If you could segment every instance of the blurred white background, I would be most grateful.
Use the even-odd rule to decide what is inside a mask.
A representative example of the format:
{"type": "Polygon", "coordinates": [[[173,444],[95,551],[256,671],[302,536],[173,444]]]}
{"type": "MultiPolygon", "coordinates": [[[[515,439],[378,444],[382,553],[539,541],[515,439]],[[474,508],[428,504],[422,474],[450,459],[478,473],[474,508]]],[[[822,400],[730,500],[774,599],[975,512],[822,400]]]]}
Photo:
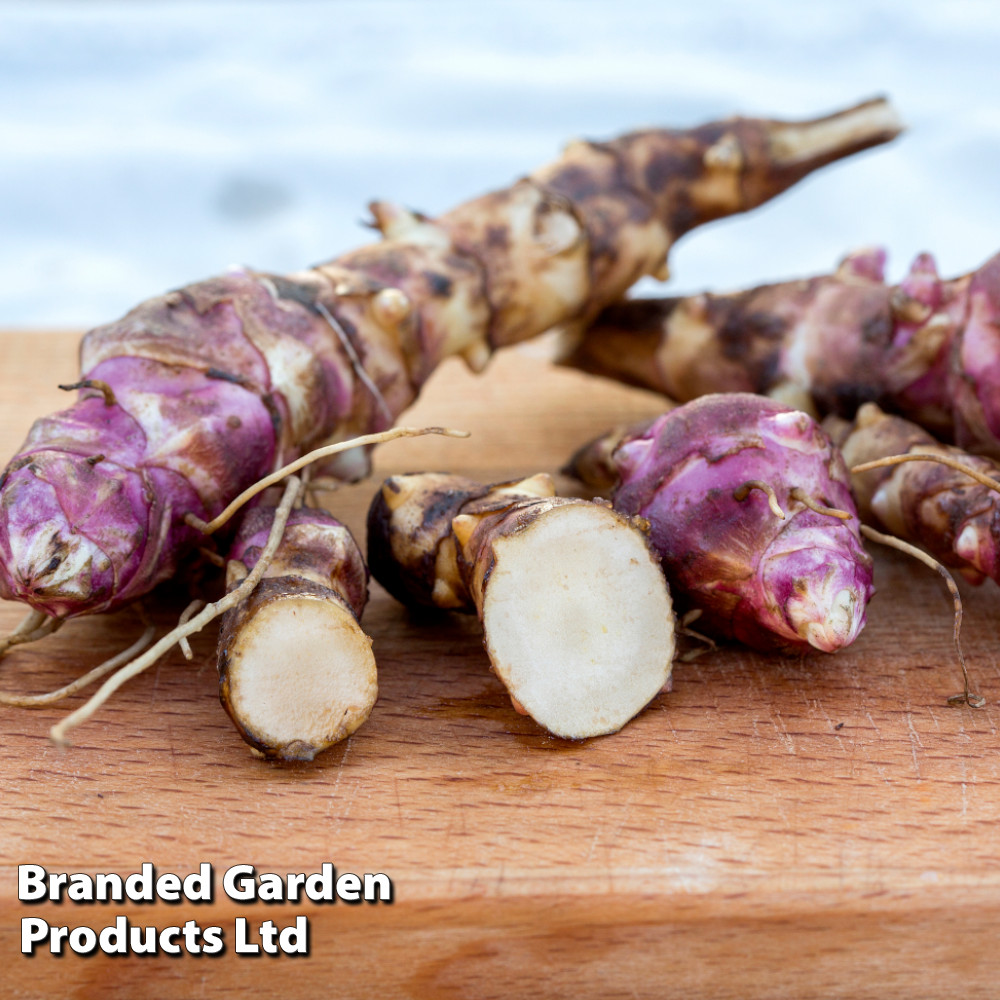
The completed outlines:
{"type": "Polygon", "coordinates": [[[812,116],[881,92],[892,97],[910,128],[895,144],[822,171],[761,211],[698,230],[674,249],[670,291],[730,287],[829,269],[850,247],[879,242],[891,250],[891,276],[898,277],[917,250],[931,249],[948,275],[972,268],[1000,248],[1000,4],[993,2],[790,0],[647,2],[640,0],[421,0],[238,2],[0,2],[0,326],[88,326],[115,318],[145,297],[242,263],[269,270],[292,270],[333,256],[372,238],[359,224],[371,197],[387,198],[432,213],[509,181],[551,158],[573,136],[600,138],[643,125],[686,126],[737,112],[778,117],[812,116]]]}

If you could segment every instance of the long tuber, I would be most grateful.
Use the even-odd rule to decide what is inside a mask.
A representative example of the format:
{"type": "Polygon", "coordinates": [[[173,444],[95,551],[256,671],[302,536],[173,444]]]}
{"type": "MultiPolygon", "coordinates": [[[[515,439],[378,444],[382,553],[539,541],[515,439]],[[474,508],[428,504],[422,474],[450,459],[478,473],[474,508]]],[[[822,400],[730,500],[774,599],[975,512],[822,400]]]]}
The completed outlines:
{"type": "Polygon", "coordinates": [[[940,280],[932,256],[921,253],[900,285],[890,286],[884,280],[885,253],[880,250],[864,250],[849,255],[833,274],[726,294],[703,294],[680,298],[630,300],[610,306],[567,352],[564,363],[657,391],[680,403],[710,392],[744,391],[771,394],[800,406],[807,399],[820,415],[834,414],[849,419],[863,402],[873,402],[904,416],[967,451],[1000,457],[1000,254],[973,272],[952,280],[940,280]]]}
{"type": "Polygon", "coordinates": [[[430,473],[390,477],[375,496],[368,517],[368,556],[372,575],[402,602],[477,613],[482,623],[486,650],[514,705],[552,733],[563,738],[583,738],[617,732],[669,682],[674,649],[674,624],[667,584],[641,529],[609,506],[575,498],[555,497],[551,478],[541,474],[522,481],[485,486],[461,477],[430,473]]]}
{"type": "Polygon", "coordinates": [[[614,508],[649,520],[651,541],[659,554],[677,604],[701,611],[697,628],[765,650],[805,651],[814,648],[830,653],[851,643],[862,629],[872,589],[872,561],[863,548],[846,466],[829,439],[809,416],[754,394],[711,394],[664,414],[647,427],[596,441],[576,454],[567,471],[602,489],[615,477],[614,508]]]}
{"type": "MultiPolygon", "coordinates": [[[[434,220],[381,203],[372,204],[374,219],[386,240],[289,277],[239,270],[146,301],[117,322],[90,332],[83,340],[78,400],[71,408],[38,421],[0,479],[0,595],[57,618],[110,610],[147,592],[174,571],[182,555],[200,541],[190,516],[207,522],[244,488],[310,446],[390,426],[443,358],[458,354],[479,369],[493,350],[562,323],[587,323],[642,275],[662,272],[671,242],[696,225],[761,204],[825,163],[893,138],[900,128],[887,102],[875,100],[814,121],[794,123],[734,118],[683,131],[642,131],[605,143],[574,142],[560,159],[501,191],[475,199],[434,220]]],[[[340,461],[337,472],[349,476],[365,471],[362,461],[340,461]]]]}

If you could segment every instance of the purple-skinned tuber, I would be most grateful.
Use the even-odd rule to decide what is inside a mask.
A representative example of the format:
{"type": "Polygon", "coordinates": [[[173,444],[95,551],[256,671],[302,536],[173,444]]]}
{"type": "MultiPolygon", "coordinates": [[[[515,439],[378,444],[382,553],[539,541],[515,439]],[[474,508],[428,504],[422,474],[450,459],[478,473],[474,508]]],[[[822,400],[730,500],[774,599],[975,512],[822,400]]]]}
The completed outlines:
{"type": "Polygon", "coordinates": [[[680,298],[632,299],[610,306],[570,347],[563,363],[659,392],[680,403],[710,392],[759,392],[812,408],[819,414],[852,419],[860,404],[873,402],[912,421],[966,451],[1000,459],[1000,253],[974,271],[953,279],[941,279],[931,254],[919,254],[900,285],[885,282],[886,253],[878,248],[851,252],[831,274],[721,294],[706,293],[680,298]]]}
{"type": "Polygon", "coordinates": [[[598,453],[598,467],[610,466],[619,479],[612,498],[617,510],[649,520],[651,541],[661,558],[677,603],[702,611],[696,628],[764,650],[833,652],[852,643],[865,624],[866,606],[872,594],[872,561],[863,548],[846,466],[826,435],[808,415],[759,396],[739,393],[708,395],[659,417],[647,428],[621,436],[610,455],[600,439],[577,454],[569,470],[594,469],[593,454],[598,453]]]}

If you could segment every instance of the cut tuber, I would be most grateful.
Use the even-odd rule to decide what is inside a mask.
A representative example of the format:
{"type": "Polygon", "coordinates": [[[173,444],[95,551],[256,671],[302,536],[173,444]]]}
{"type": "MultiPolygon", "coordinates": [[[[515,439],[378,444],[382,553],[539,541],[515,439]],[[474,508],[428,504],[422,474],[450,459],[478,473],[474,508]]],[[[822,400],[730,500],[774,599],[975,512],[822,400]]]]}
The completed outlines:
{"type": "Polygon", "coordinates": [[[401,601],[477,613],[483,626],[485,648],[514,705],[556,736],[578,739],[616,732],[632,718],[669,682],[674,649],[674,623],[667,583],[640,527],[605,504],[555,496],[551,478],[543,474],[518,482],[485,486],[463,478],[438,473],[389,477],[375,497],[368,516],[368,556],[373,576],[401,601]]]}
{"type": "MultiPolygon", "coordinates": [[[[351,734],[369,717],[377,696],[376,667],[370,640],[358,622],[367,599],[368,574],[360,551],[348,529],[323,510],[305,507],[292,511],[276,553],[253,592],[223,616],[218,659],[221,701],[244,739],[266,758],[307,760],[351,734]]],[[[264,503],[246,513],[228,558],[227,587],[232,591],[255,566],[271,530],[276,508],[264,503]]]]}

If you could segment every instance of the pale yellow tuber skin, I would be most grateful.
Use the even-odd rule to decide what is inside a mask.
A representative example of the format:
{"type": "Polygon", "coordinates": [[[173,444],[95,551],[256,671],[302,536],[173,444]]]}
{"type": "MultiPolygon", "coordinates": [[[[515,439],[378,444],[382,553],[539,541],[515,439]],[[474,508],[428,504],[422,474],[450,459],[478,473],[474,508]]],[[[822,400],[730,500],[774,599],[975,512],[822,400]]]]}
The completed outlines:
{"type": "Polygon", "coordinates": [[[656,557],[651,553],[641,526],[602,503],[555,496],[551,478],[543,473],[521,481],[484,486],[454,475],[427,474],[390,477],[376,496],[369,514],[369,558],[373,574],[392,594],[407,602],[477,613],[484,628],[484,644],[495,672],[506,686],[515,710],[531,716],[551,733],[566,738],[583,738],[616,732],[669,683],[674,647],[674,622],[668,590],[656,557]]]}

